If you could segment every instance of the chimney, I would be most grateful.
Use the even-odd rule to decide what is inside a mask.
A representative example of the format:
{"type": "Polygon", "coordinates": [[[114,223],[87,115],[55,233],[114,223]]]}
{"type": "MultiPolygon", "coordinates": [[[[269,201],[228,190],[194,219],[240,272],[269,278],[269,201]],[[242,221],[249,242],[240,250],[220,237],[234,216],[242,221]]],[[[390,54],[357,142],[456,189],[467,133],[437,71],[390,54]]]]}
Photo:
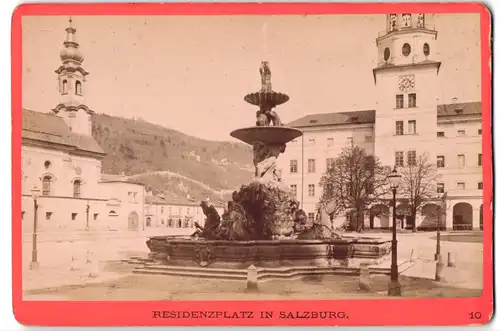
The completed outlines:
{"type": "Polygon", "coordinates": [[[453,97],[452,100],[452,104],[457,104],[458,102],[458,98],[457,97],[453,97]]]}

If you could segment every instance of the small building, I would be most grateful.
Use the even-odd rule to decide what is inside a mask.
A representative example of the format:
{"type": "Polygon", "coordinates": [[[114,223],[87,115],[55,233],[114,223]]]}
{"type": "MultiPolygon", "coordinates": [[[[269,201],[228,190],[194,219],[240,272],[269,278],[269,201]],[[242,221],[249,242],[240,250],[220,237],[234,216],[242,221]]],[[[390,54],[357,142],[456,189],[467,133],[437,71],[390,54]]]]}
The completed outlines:
{"type": "Polygon", "coordinates": [[[105,206],[105,216],[107,220],[107,227],[111,230],[126,230],[135,231],[144,230],[145,226],[144,214],[145,203],[145,190],[144,185],[129,181],[125,176],[119,175],[115,175],[103,174],[100,183],[99,181],[100,190],[107,199],[105,206]]]}

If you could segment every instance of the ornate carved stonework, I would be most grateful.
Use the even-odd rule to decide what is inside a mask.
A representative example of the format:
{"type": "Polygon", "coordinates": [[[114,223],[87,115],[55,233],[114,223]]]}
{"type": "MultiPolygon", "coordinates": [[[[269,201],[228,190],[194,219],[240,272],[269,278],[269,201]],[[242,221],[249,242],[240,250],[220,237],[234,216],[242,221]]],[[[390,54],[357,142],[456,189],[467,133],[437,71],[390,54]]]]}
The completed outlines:
{"type": "Polygon", "coordinates": [[[205,267],[212,263],[213,261],[213,257],[211,248],[208,246],[197,246],[195,252],[195,260],[200,266],[205,267]]]}
{"type": "Polygon", "coordinates": [[[399,89],[404,92],[408,91],[414,88],[415,88],[415,75],[404,75],[399,77],[398,86],[399,84],[399,89]]]}

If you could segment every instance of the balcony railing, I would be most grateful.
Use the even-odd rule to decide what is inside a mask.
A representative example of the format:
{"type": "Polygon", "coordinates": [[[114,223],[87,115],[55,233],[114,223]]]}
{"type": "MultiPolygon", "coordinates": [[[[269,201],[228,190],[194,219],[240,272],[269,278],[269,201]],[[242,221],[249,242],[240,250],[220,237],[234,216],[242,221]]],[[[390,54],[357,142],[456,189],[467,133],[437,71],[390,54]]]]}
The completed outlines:
{"type": "Polygon", "coordinates": [[[435,26],[436,25],[426,24],[425,23],[424,27],[419,27],[413,26],[401,28],[397,28],[391,29],[387,28],[383,30],[378,32],[378,38],[382,37],[386,35],[394,33],[403,32],[410,29],[420,30],[425,31],[423,30],[432,31],[436,31],[435,26]]]}

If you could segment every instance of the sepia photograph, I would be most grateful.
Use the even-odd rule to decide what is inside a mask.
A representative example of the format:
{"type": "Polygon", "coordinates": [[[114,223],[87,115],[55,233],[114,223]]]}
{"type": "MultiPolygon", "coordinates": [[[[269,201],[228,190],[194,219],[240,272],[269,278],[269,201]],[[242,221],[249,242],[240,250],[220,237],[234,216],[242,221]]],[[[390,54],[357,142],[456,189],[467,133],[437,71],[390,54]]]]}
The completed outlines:
{"type": "MultiPolygon", "coordinates": [[[[419,299],[492,297],[492,284],[485,284],[485,251],[484,227],[492,232],[492,199],[491,147],[484,144],[491,134],[490,124],[483,120],[492,100],[484,100],[484,79],[482,75],[481,14],[472,13],[393,12],[381,14],[223,15],[22,15],[22,115],[20,174],[20,224],[22,243],[22,301],[189,301],[366,300],[419,299]]],[[[281,312],[284,319],[305,319],[314,312],[281,312]]],[[[150,318],[175,318],[163,312],[157,311],[150,318]]]]}

